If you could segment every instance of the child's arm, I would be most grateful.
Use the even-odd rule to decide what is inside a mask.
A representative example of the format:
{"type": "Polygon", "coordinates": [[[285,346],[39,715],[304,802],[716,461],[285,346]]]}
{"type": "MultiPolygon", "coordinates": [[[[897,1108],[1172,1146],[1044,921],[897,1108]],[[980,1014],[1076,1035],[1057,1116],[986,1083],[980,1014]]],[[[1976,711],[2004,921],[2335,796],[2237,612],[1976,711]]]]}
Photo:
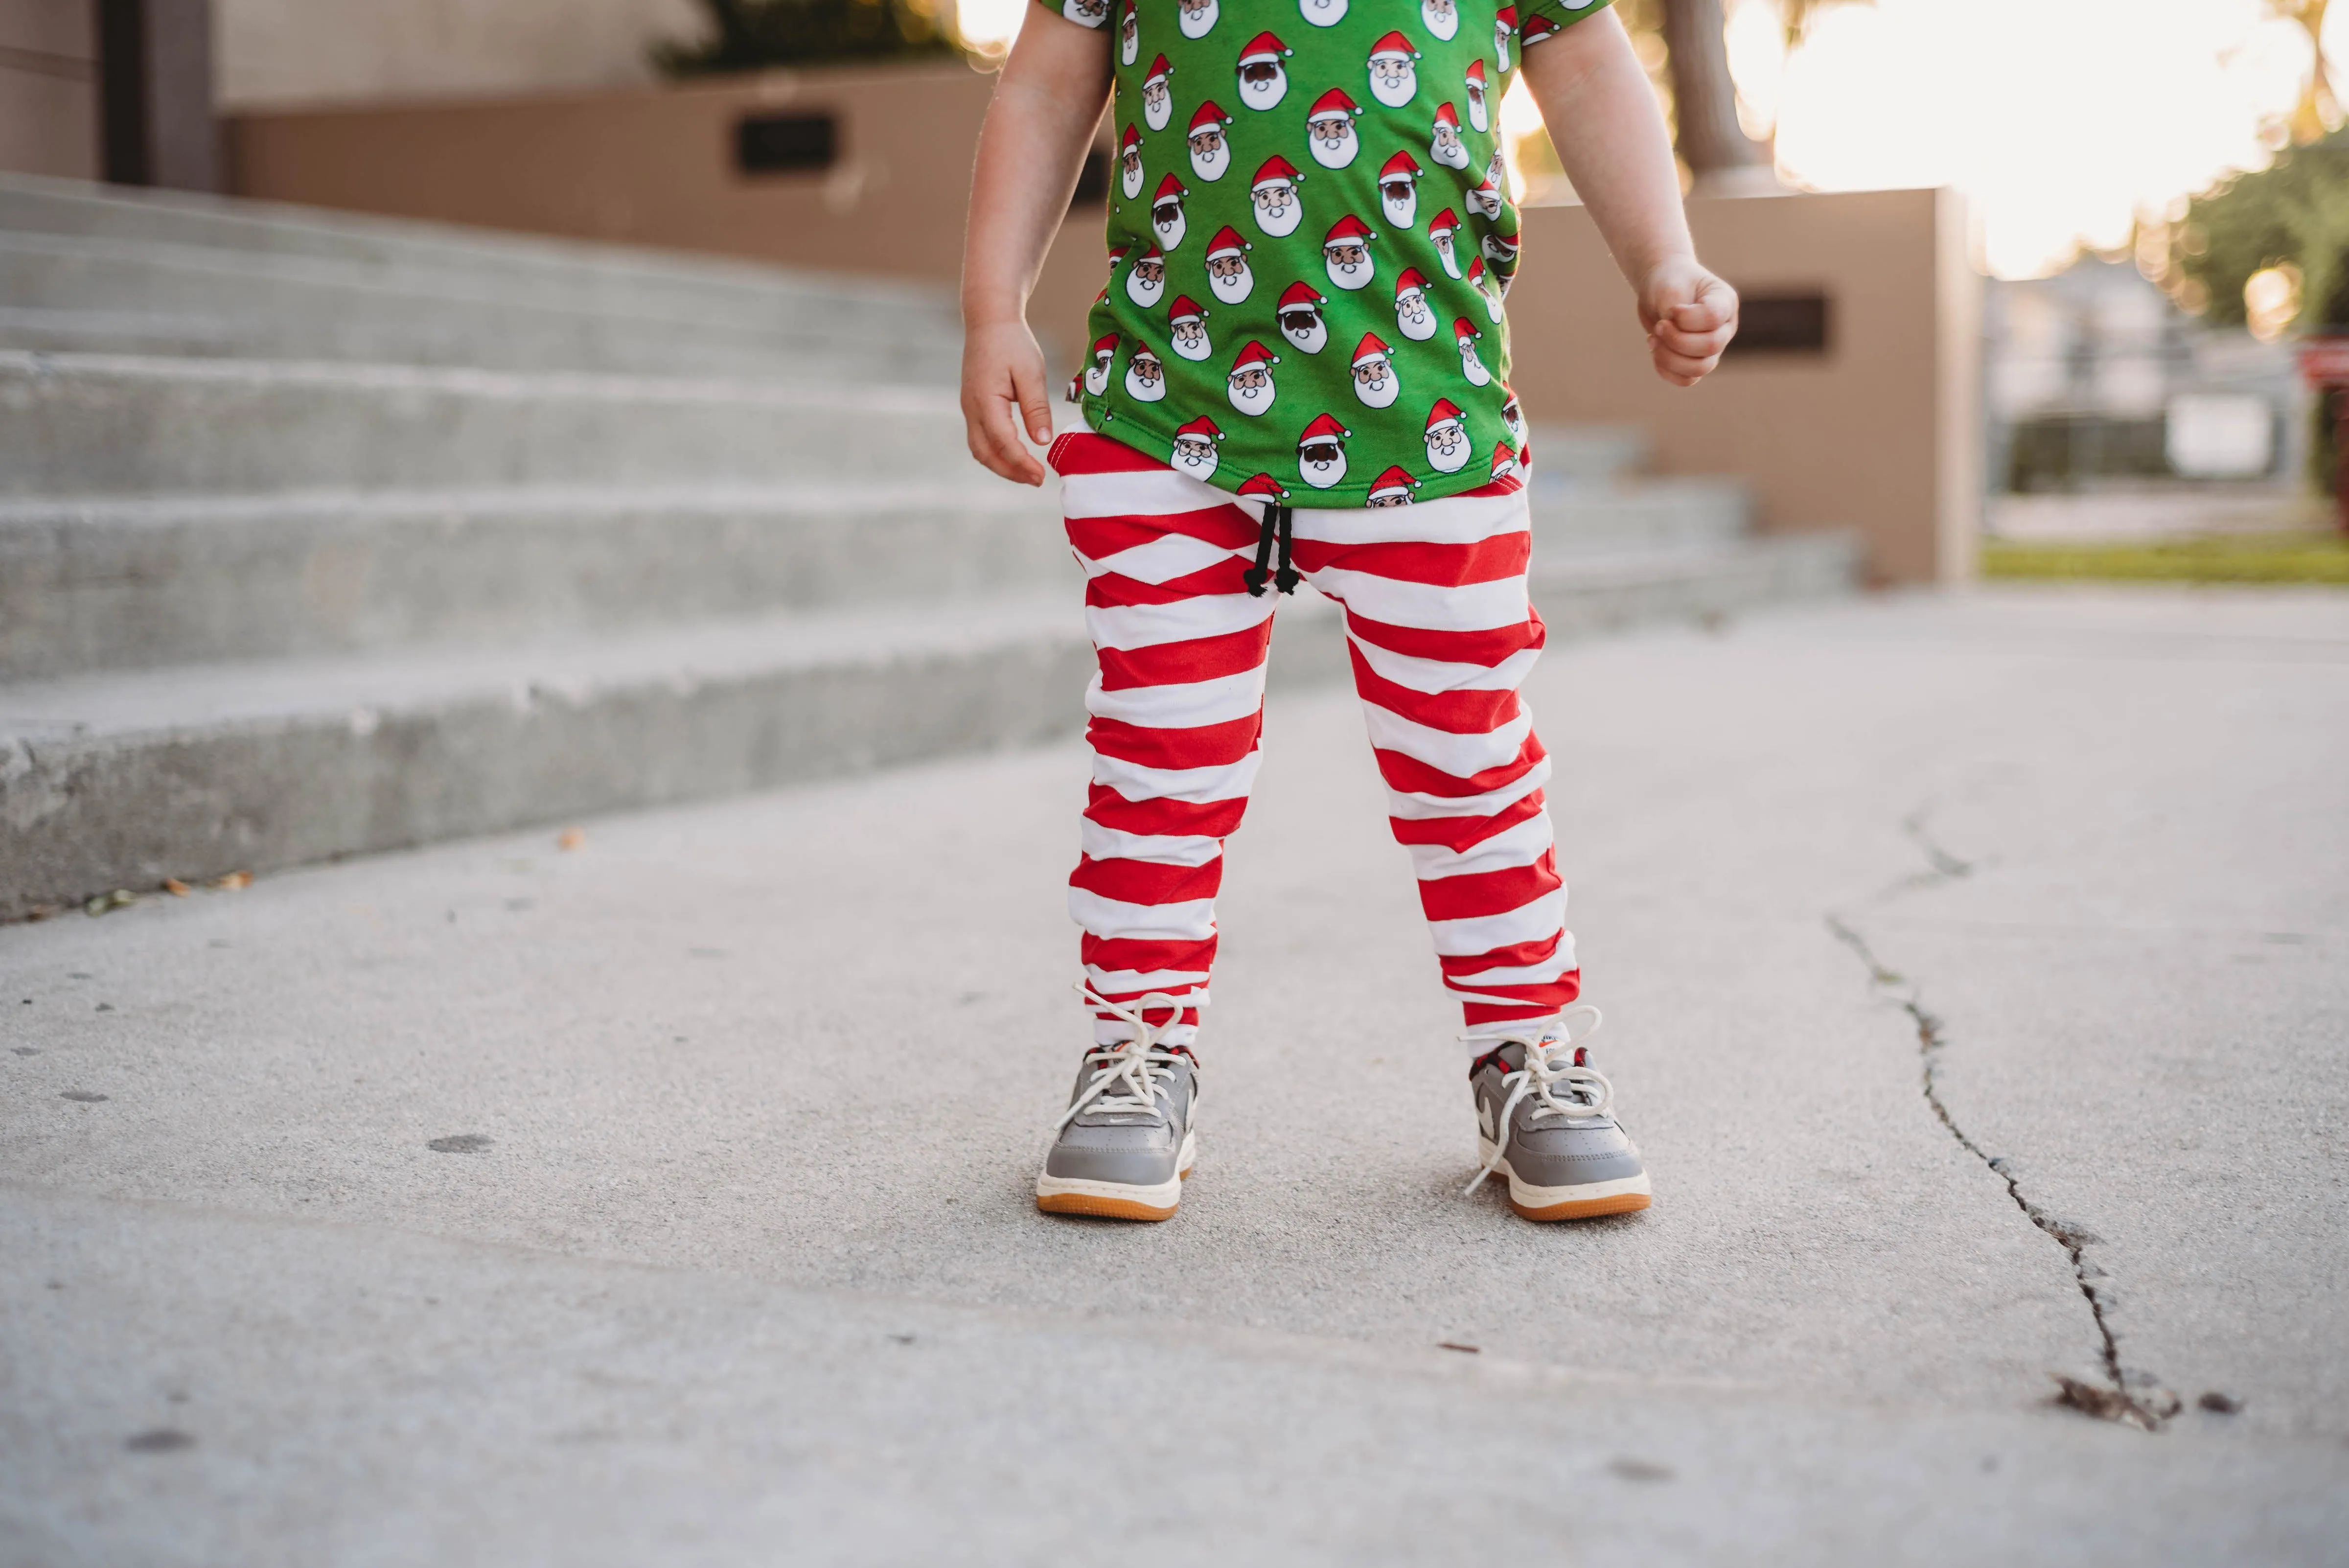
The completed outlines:
{"type": "Polygon", "coordinates": [[[1032,5],[997,84],[979,139],[967,230],[962,290],[965,344],[960,393],[970,451],[991,472],[1019,483],[1040,486],[1045,470],[1020,441],[1021,427],[1040,445],[1051,437],[1043,357],[1025,318],[1028,298],[1065,215],[1111,81],[1109,29],[1089,29],[1032,5]]]}
{"type": "Polygon", "coordinates": [[[1636,296],[1657,373],[1678,386],[1692,386],[1716,365],[1737,324],[1738,299],[1733,288],[1698,263],[1682,207],[1678,175],[1668,136],[1648,80],[1617,16],[1610,10],[1580,21],[1524,53],[1520,65],[1570,181],[1588,207],[1636,296]]]}

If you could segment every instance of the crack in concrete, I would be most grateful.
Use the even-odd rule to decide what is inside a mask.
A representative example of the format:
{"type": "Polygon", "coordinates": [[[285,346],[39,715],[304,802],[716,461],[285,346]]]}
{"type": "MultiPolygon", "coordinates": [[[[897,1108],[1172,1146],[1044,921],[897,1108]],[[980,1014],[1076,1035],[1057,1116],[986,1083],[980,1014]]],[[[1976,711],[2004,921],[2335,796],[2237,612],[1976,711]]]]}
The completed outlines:
{"type": "MultiPolygon", "coordinates": [[[[2180,1398],[2151,1374],[2121,1365],[2117,1338],[2107,1315],[2116,1303],[2112,1276],[2085,1253],[2102,1239],[2084,1226],[2054,1216],[2023,1192],[2014,1160],[1989,1153],[1961,1127],[1940,1094],[1939,1057],[1949,1043],[1944,1022],[1922,1004],[1922,987],[1884,963],[1864,935],[1843,917],[1831,912],[1825,919],[1829,932],[1858,957],[1868,971],[1871,990],[1904,1011],[1915,1029],[1920,1063],[1920,1090],[1935,1117],[1959,1146],[1980,1161],[2003,1183],[2009,1197],[2032,1223],[2063,1248],[2096,1329],[2106,1386],[2055,1373],[2057,1401],[2091,1416],[2157,1432],[2180,1407],[2180,1398]]],[[[1873,900],[1878,903],[1967,877],[1986,862],[1963,860],[1934,841],[1926,826],[1930,805],[1904,818],[1903,832],[1924,854],[1928,868],[1895,881],[1873,900]]]]}

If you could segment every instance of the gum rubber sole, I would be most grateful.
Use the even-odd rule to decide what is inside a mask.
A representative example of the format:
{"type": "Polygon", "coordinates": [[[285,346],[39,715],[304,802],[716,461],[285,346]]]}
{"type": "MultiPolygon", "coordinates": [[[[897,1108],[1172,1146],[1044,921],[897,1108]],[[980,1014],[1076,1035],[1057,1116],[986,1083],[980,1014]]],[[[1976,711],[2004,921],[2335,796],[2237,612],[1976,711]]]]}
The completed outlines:
{"type": "MultiPolygon", "coordinates": [[[[1167,1220],[1178,1211],[1182,1184],[1192,1175],[1192,1167],[1186,1164],[1177,1174],[1173,1203],[1158,1204],[1126,1195],[1138,1189],[1157,1195],[1163,1189],[1117,1189],[1112,1183],[1062,1181],[1049,1177],[1040,1178],[1040,1187],[1049,1182],[1069,1189],[1051,1192],[1038,1191],[1035,1205],[1042,1212],[1154,1222],[1167,1220]]],[[[1186,1141],[1185,1154],[1191,1153],[1186,1141]]]]}
{"type": "Polygon", "coordinates": [[[1551,1221],[1593,1218],[1643,1210],[1651,1207],[1651,1198],[1649,1193],[1621,1193],[1610,1196],[1576,1201],[1569,1201],[1539,1208],[1521,1204],[1512,1198],[1509,1205],[1519,1217],[1535,1221],[1551,1221]]]}

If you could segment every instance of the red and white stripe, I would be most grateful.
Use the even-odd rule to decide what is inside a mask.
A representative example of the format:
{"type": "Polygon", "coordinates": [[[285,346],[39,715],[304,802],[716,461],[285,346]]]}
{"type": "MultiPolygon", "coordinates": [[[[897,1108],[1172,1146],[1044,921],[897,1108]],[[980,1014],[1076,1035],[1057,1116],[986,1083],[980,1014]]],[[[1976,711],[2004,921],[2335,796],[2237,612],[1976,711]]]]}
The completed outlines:
{"type": "MultiPolygon", "coordinates": [[[[1460,998],[1470,1025],[1552,1016],[1578,997],[1578,979],[1542,789],[1550,767],[1517,689],[1544,643],[1544,627],[1526,595],[1530,537],[1526,493],[1514,477],[1464,494],[1382,509],[1296,509],[1293,559],[1308,583],[1342,606],[1356,682],[1390,804],[1392,831],[1411,852],[1445,984],[1460,998]]],[[[1225,838],[1238,826],[1258,762],[1266,659],[1278,595],[1250,597],[1241,579],[1257,544],[1260,511],[1109,438],[1076,431],[1054,442],[1070,541],[1087,575],[1087,618],[1101,667],[1086,695],[1094,773],[1070,898],[1089,981],[1100,997],[1124,1003],[1152,991],[1204,1002],[1216,949],[1215,908],[1225,838]]],[[[1097,1040],[1121,1039],[1128,1026],[1097,1012],[1097,1040]]],[[[1198,1021],[1195,1004],[1166,1039],[1187,1044],[1198,1021]]]]}

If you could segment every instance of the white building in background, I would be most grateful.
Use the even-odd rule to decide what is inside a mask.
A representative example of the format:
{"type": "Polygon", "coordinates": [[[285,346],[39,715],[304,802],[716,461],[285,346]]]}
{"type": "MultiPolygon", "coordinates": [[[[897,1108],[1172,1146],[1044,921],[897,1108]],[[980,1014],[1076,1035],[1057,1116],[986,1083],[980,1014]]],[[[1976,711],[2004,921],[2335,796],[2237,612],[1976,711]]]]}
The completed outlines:
{"type": "Polygon", "coordinates": [[[2307,402],[2288,342],[2262,343],[2243,329],[2214,330],[2182,312],[2130,265],[2087,258],[2053,278],[1989,285],[1984,304],[1990,483],[1992,488],[2055,489],[2127,480],[2289,481],[2297,478],[2305,451],[2307,402]]]}

